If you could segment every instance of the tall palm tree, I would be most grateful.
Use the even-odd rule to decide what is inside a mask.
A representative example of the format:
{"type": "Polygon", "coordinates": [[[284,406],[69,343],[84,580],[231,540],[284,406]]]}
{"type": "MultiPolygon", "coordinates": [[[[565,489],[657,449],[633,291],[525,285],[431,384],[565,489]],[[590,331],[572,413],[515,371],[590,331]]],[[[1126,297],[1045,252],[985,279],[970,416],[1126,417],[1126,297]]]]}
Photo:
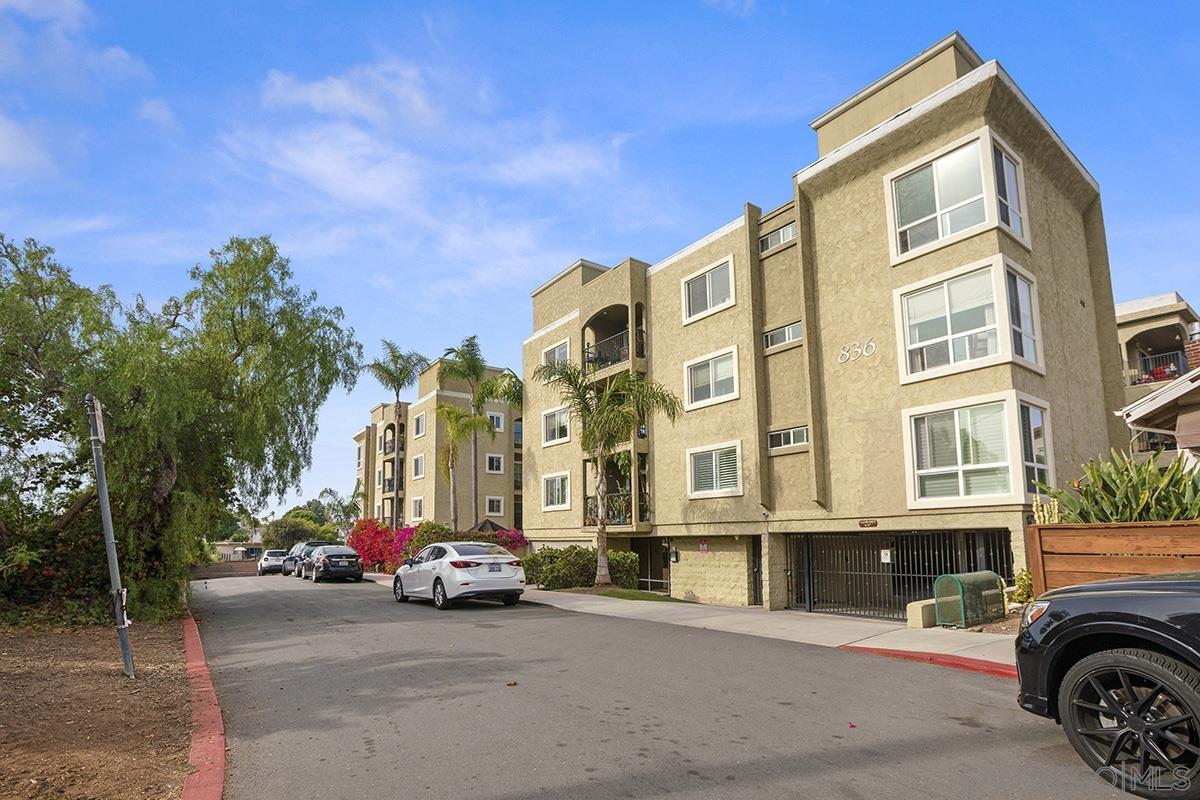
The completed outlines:
{"type": "Polygon", "coordinates": [[[440,402],[436,407],[436,413],[442,425],[446,442],[442,450],[441,463],[448,477],[450,492],[451,524],[455,532],[459,531],[458,518],[457,470],[459,461],[459,444],[482,430],[487,431],[491,426],[486,416],[474,414],[471,409],[440,402]]]}
{"type": "MultiPolygon", "coordinates": [[[[439,378],[448,378],[464,381],[469,387],[471,413],[475,416],[483,416],[485,403],[487,399],[479,390],[485,378],[487,366],[478,343],[477,336],[473,335],[464,339],[458,347],[448,348],[444,351],[439,369],[439,378]]],[[[472,525],[479,522],[478,471],[478,429],[471,432],[471,464],[472,525]]]]}
{"type": "Polygon", "coordinates": [[[491,400],[506,404],[517,413],[523,408],[524,383],[520,377],[510,369],[506,369],[498,375],[487,379],[480,384],[479,390],[486,400],[491,400]]]}
{"type": "MultiPolygon", "coordinates": [[[[380,343],[384,351],[383,355],[366,364],[364,368],[382,385],[394,393],[393,413],[396,439],[398,441],[402,423],[400,393],[404,390],[416,384],[420,375],[430,364],[429,360],[416,351],[403,352],[396,343],[384,338],[380,343]]],[[[400,455],[398,447],[393,456],[393,489],[392,526],[399,526],[401,509],[400,498],[401,488],[400,471],[395,467],[399,464],[400,455]]]]}
{"type": "Polygon", "coordinates": [[[605,382],[593,382],[580,365],[570,362],[557,362],[538,366],[532,377],[555,387],[579,430],[581,447],[590,456],[595,478],[597,509],[597,567],[595,586],[612,585],[607,556],[607,495],[606,466],[619,444],[632,440],[638,427],[660,412],[673,423],[683,411],[682,401],[666,387],[633,371],[622,372],[605,382]]]}

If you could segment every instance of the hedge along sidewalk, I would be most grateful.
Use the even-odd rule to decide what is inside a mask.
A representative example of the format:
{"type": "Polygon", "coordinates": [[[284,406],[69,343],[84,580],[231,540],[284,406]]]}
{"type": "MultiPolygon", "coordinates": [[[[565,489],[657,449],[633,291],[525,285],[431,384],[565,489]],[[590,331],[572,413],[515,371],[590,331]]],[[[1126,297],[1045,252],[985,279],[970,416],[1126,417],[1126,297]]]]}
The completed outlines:
{"type": "MultiPolygon", "coordinates": [[[[656,603],[591,595],[526,588],[521,600],[571,611],[729,632],[828,647],[859,650],[1011,677],[1015,677],[1014,636],[941,629],[911,629],[900,623],[796,611],[765,611],[761,608],[725,607],[692,603],[656,603]]],[[[393,575],[369,574],[376,582],[390,590],[393,575]]]]}

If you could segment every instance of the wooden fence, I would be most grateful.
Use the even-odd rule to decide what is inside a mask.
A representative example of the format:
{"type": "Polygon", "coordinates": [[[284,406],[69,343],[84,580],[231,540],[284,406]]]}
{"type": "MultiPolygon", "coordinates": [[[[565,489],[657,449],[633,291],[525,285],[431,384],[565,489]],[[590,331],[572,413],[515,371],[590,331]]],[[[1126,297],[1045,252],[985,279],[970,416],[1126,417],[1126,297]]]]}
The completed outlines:
{"type": "Polygon", "coordinates": [[[1068,585],[1127,576],[1200,570],[1200,521],[1156,522],[1031,525],[1026,532],[1027,557],[1036,593],[1068,585]]]}

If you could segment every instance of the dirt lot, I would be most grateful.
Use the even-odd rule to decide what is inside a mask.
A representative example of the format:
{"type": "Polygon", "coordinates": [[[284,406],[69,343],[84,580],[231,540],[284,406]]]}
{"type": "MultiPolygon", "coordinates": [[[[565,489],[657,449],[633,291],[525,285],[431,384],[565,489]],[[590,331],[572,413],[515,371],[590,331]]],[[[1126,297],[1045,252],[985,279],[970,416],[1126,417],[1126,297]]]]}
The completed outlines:
{"type": "Polygon", "coordinates": [[[187,773],[191,730],[188,683],[184,663],[180,622],[157,625],[135,625],[130,629],[137,679],[132,682],[123,676],[115,630],[106,626],[40,631],[0,627],[0,789],[0,798],[16,800],[85,800],[178,798],[187,773]]]}

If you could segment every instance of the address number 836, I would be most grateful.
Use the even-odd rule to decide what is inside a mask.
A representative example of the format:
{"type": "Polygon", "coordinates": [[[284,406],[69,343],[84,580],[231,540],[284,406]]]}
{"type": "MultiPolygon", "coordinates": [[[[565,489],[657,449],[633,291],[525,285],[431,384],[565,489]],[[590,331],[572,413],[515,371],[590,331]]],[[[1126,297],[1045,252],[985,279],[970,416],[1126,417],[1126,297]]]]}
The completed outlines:
{"type": "Polygon", "coordinates": [[[838,355],[837,362],[840,364],[844,364],[873,356],[877,351],[877,347],[872,336],[861,343],[856,341],[842,346],[838,355]]]}

